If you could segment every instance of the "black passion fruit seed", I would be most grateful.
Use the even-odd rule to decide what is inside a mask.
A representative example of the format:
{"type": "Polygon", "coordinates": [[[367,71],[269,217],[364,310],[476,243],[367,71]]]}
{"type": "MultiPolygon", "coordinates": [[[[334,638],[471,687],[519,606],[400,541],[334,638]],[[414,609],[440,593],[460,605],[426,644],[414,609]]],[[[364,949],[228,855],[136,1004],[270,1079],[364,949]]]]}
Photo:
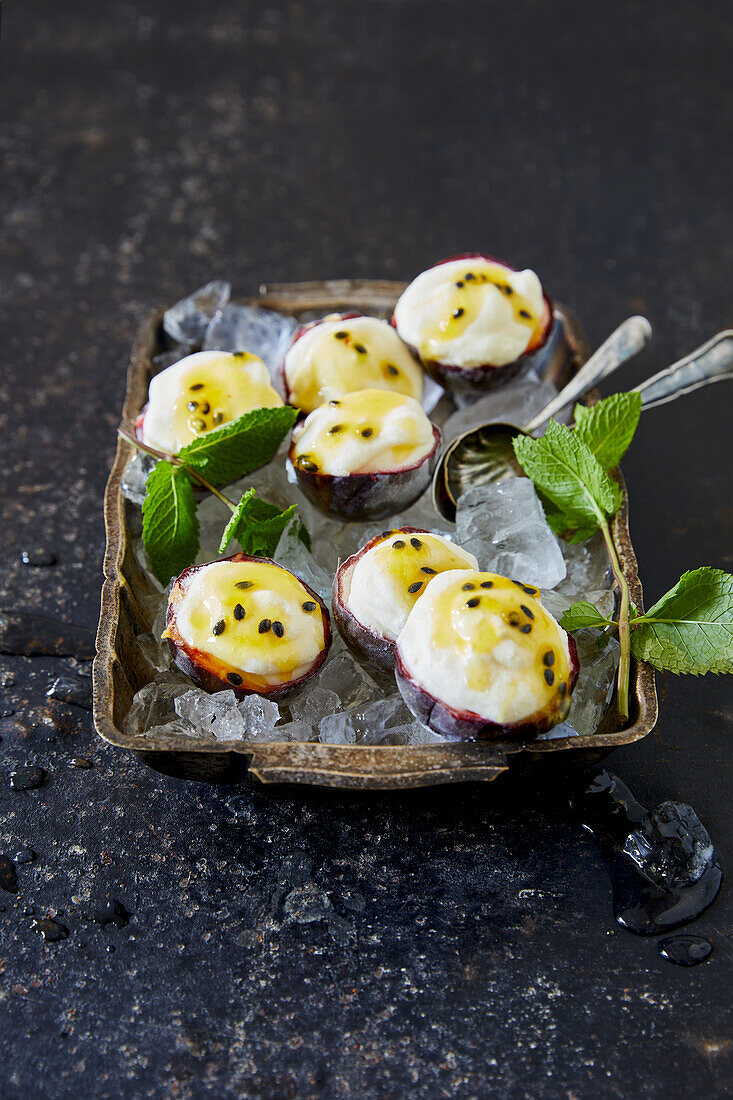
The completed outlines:
{"type": "Polygon", "coordinates": [[[272,631],[278,638],[282,638],[284,635],[284,627],[282,622],[278,620],[274,620],[272,623],[272,631]]]}
{"type": "Polygon", "coordinates": [[[235,583],[235,587],[241,590],[245,590],[253,587],[254,582],[247,580],[243,580],[235,583]]]}
{"type": "Polygon", "coordinates": [[[402,540],[397,540],[392,543],[392,549],[401,549],[405,547],[406,543],[402,540]]]}
{"type": "Polygon", "coordinates": [[[475,587],[474,583],[468,582],[462,585],[462,591],[473,591],[475,587]]]}
{"type": "Polygon", "coordinates": [[[520,609],[529,619],[534,620],[534,613],[528,607],[524,605],[520,605],[520,609]]]}
{"type": "Polygon", "coordinates": [[[548,650],[543,656],[543,663],[546,667],[550,667],[554,664],[555,660],[555,654],[553,650],[548,650]]]}
{"type": "Polygon", "coordinates": [[[258,626],[258,632],[261,634],[267,633],[270,629],[272,624],[270,619],[264,617],[260,622],[258,626]]]}
{"type": "Polygon", "coordinates": [[[419,539],[415,537],[411,537],[410,542],[411,546],[416,549],[421,549],[423,543],[419,539]]]}
{"type": "Polygon", "coordinates": [[[221,635],[224,631],[226,627],[226,619],[222,619],[217,621],[212,628],[212,633],[216,636],[221,635]]]}
{"type": "Polygon", "coordinates": [[[306,601],[302,603],[302,610],[307,613],[311,613],[316,609],[317,605],[314,601],[306,601]]]}
{"type": "Polygon", "coordinates": [[[231,672],[227,674],[227,679],[232,685],[238,686],[242,684],[243,680],[242,676],[235,672],[231,672]]]}
{"type": "Polygon", "coordinates": [[[544,671],[544,678],[548,686],[552,686],[554,683],[554,673],[551,669],[547,668],[544,671]]]}
{"type": "Polygon", "coordinates": [[[466,606],[470,608],[474,608],[480,605],[480,597],[473,597],[467,601],[466,606]]]}
{"type": "Polygon", "coordinates": [[[239,603],[237,603],[234,608],[233,613],[235,620],[244,620],[246,613],[244,607],[239,603]]]}
{"type": "Polygon", "coordinates": [[[204,385],[203,383],[194,383],[189,386],[189,391],[198,391],[202,389],[204,385]]]}
{"type": "Polygon", "coordinates": [[[481,582],[480,587],[486,589],[492,588],[494,583],[493,581],[483,581],[485,582],[481,582]]]}
{"type": "Polygon", "coordinates": [[[436,570],[428,566],[424,566],[420,568],[422,572],[429,575],[436,575],[436,570]]]}
{"type": "Polygon", "coordinates": [[[408,593],[413,594],[419,591],[422,587],[424,582],[422,581],[418,581],[409,585],[408,589],[408,593]]]}

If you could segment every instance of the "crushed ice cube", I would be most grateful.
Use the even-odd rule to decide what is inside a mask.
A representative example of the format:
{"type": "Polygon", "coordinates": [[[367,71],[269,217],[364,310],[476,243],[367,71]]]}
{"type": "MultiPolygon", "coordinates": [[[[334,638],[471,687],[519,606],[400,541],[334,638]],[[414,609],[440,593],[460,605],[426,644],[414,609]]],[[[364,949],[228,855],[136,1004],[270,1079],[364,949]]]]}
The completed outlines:
{"type": "Polygon", "coordinates": [[[458,501],[456,521],[456,543],[476,556],[482,569],[544,588],[554,588],[566,575],[566,566],[558,540],[547,523],[533,484],[528,478],[513,478],[493,484],[477,486],[462,494],[458,501]]]}
{"type": "Polygon", "coordinates": [[[210,322],[229,300],[232,284],[223,280],[214,280],[178,302],[165,312],[163,320],[164,331],[173,341],[189,349],[201,344],[210,322]]]}
{"type": "Polygon", "coordinates": [[[190,685],[181,674],[176,672],[160,672],[157,677],[137,692],[125,720],[125,731],[128,736],[142,736],[149,732],[159,735],[163,727],[174,723],[176,727],[172,732],[186,734],[192,736],[207,736],[200,732],[194,723],[185,718],[176,722],[175,704],[177,699],[189,691],[190,685]]]}
{"type": "Polygon", "coordinates": [[[246,737],[247,729],[244,716],[239,710],[237,698],[231,690],[210,694],[198,688],[192,688],[175,699],[175,711],[181,717],[186,719],[195,727],[209,732],[217,741],[241,740],[246,737]]]}
{"type": "Polygon", "coordinates": [[[186,356],[189,352],[189,348],[180,346],[175,349],[163,352],[153,357],[152,362],[154,369],[154,373],[159,373],[176,363],[186,356]]]}
{"type": "Polygon", "coordinates": [[[603,636],[599,630],[581,630],[574,635],[577,646],[580,663],[580,674],[572,696],[571,707],[567,722],[579,735],[589,735],[596,732],[612,698],[620,651],[618,641],[612,637],[603,636]],[[599,649],[599,640],[602,636],[603,643],[599,649]]]}
{"type": "Polygon", "coordinates": [[[274,728],[280,716],[279,706],[272,700],[260,695],[254,694],[244,697],[238,704],[239,712],[245,723],[247,738],[254,732],[260,733],[274,728]]]}
{"type": "Polygon", "coordinates": [[[447,441],[484,423],[507,423],[521,427],[543,409],[558,394],[554,384],[531,375],[511,381],[505,386],[460,408],[447,419],[443,428],[444,437],[447,441]]]}
{"type": "Polygon", "coordinates": [[[291,712],[294,720],[306,722],[316,726],[323,717],[334,714],[341,709],[341,700],[335,692],[310,681],[304,687],[301,695],[291,703],[291,712]]]}
{"type": "Polygon", "coordinates": [[[322,567],[304,545],[298,536],[298,527],[297,520],[292,520],[283,532],[278,543],[273,559],[292,572],[322,597],[329,597],[331,592],[333,578],[331,573],[322,567]]]}
{"type": "Polygon", "coordinates": [[[382,697],[382,692],[370,675],[350,652],[345,651],[329,659],[319,674],[318,684],[321,689],[327,690],[340,701],[340,706],[346,709],[353,709],[374,701],[382,697]]]}
{"type": "Polygon", "coordinates": [[[137,451],[129,462],[123,474],[122,483],[122,490],[125,497],[141,507],[145,496],[147,480],[157,460],[147,454],[137,451]]]}
{"type": "Polygon", "coordinates": [[[274,379],[299,323],[290,316],[258,307],[230,303],[213,316],[203,339],[203,350],[245,351],[256,355],[264,361],[274,379]]]}
{"type": "Polygon", "coordinates": [[[661,888],[690,885],[698,880],[713,863],[714,849],[710,836],[692,807],[681,802],[665,801],[651,811],[646,819],[628,835],[623,849],[652,883],[661,888]]]}

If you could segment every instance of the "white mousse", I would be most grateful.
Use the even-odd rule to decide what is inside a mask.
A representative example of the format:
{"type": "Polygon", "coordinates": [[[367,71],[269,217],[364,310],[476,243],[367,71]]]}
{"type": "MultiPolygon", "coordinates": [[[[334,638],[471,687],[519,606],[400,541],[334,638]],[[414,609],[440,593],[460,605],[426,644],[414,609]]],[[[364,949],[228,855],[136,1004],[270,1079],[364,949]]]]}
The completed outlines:
{"type": "Polygon", "coordinates": [[[279,406],[284,403],[271,384],[270,375],[264,362],[256,356],[242,352],[204,351],[187,356],[152,378],[149,388],[149,398],[142,425],[142,441],[160,450],[175,453],[202,434],[239,417],[254,408],[279,406]]]}
{"type": "Polygon", "coordinates": [[[437,265],[421,273],[405,290],[396,305],[394,315],[397,332],[406,343],[415,349],[423,361],[437,361],[448,365],[467,368],[490,366],[498,367],[514,362],[533,344],[546,325],[547,311],[539,278],[532,270],[515,271],[493,261],[479,258],[452,260],[437,265]]]}
{"type": "Polygon", "coordinates": [[[435,578],[424,596],[417,600],[397,641],[397,654],[409,676],[437,700],[460,712],[470,712],[499,725],[519,723],[547,709],[566,695],[570,663],[567,634],[542,606],[536,590],[494,574],[469,571],[449,571],[435,578]]]}
{"type": "Polygon", "coordinates": [[[426,532],[405,532],[397,530],[357,557],[354,567],[345,575],[343,596],[346,607],[361,625],[391,641],[396,639],[415,603],[442,572],[462,568],[478,569],[478,564],[474,555],[453,544],[443,536],[426,532]]]}
{"type": "Polygon", "coordinates": [[[434,427],[415,398],[387,390],[369,389],[347,394],[315,409],[293,432],[293,464],[304,471],[339,476],[360,473],[391,472],[418,465],[435,447],[434,427]]]}
{"type": "Polygon", "coordinates": [[[279,565],[269,563],[220,561],[208,564],[188,574],[181,591],[173,590],[171,598],[175,611],[175,629],[187,645],[213,657],[227,669],[243,673],[248,684],[251,677],[260,677],[266,685],[285,683],[305,675],[324,647],[324,629],[321,608],[299,579],[279,565]]]}
{"type": "Polygon", "coordinates": [[[318,322],[304,332],[292,345],[285,358],[283,366],[290,402],[307,412],[332,399],[353,391],[368,388],[389,389],[421,400],[423,388],[423,371],[389,322],[372,317],[340,318],[318,322]]]}

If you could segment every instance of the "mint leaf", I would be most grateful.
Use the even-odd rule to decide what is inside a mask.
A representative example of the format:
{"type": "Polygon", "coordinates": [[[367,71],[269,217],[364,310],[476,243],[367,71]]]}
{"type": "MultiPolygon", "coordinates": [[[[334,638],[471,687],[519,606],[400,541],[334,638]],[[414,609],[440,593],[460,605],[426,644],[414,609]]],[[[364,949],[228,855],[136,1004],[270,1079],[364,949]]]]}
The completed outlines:
{"type": "Polygon", "coordinates": [[[578,527],[570,523],[567,516],[556,508],[543,494],[539,493],[547,522],[553,532],[567,542],[572,543],[579,543],[588,541],[598,529],[596,523],[583,527],[578,527]]]}
{"type": "Polygon", "coordinates": [[[153,572],[162,585],[166,585],[172,576],[176,576],[194,561],[199,547],[199,528],[192,486],[188,476],[182,469],[160,460],[153,469],[147,480],[146,493],[142,508],[143,518],[143,539],[153,572]]]}
{"type": "Polygon", "coordinates": [[[676,585],[642,616],[632,622],[631,648],[634,656],[649,663],[656,669],[696,675],[733,672],[733,576],[717,569],[704,567],[684,574],[676,585]]]}
{"type": "Polygon", "coordinates": [[[586,444],[605,470],[610,470],[617,466],[632,440],[641,414],[642,404],[641,394],[634,392],[615,394],[598,402],[595,406],[589,407],[579,404],[575,406],[575,434],[586,444]]]}
{"type": "MultiPolygon", "coordinates": [[[[282,511],[274,504],[256,497],[254,487],[245,492],[230,519],[223,533],[219,549],[222,554],[233,538],[237,541],[244,553],[259,556],[271,557],[276,548],[282,533],[296,513],[296,504],[282,511]]],[[[296,517],[298,537],[309,550],[311,543],[309,532],[300,519],[296,517]]]]}
{"type": "Polygon", "coordinates": [[[581,629],[592,627],[599,627],[610,625],[611,621],[603,616],[594,605],[586,601],[579,601],[572,604],[563,614],[559,624],[566,630],[571,633],[581,629]]]}
{"type": "Polygon", "coordinates": [[[209,431],[181,449],[178,456],[181,461],[201,474],[214,485],[226,484],[248,474],[271,460],[288,431],[292,428],[299,412],[291,406],[279,406],[272,408],[262,407],[250,411],[220,428],[209,431]]]}
{"type": "Polygon", "coordinates": [[[554,506],[551,510],[553,530],[582,531],[586,538],[606,517],[614,514],[621,505],[622,495],[618,486],[603,469],[587,445],[570,429],[551,420],[543,437],[537,439],[523,435],[516,436],[512,442],[518,461],[541,493],[554,506]]]}

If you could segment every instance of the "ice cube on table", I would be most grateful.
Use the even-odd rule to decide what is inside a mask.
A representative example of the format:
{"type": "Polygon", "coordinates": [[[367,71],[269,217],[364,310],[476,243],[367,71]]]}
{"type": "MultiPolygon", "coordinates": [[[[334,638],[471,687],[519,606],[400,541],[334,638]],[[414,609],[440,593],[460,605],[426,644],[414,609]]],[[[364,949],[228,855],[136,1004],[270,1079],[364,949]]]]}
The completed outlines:
{"type": "Polygon", "coordinates": [[[203,338],[203,350],[245,351],[256,355],[264,361],[273,378],[287,350],[298,327],[298,322],[290,316],[258,307],[230,303],[212,318],[203,338]]]}
{"type": "Polygon", "coordinates": [[[663,889],[690,885],[698,880],[713,863],[714,848],[709,834],[691,806],[680,802],[665,801],[653,809],[646,819],[627,836],[623,850],[655,885],[663,889]]]}
{"type": "Polygon", "coordinates": [[[229,300],[232,284],[223,280],[213,280],[176,304],[164,313],[163,328],[170,339],[186,348],[190,349],[201,344],[211,321],[229,300]]]}
{"type": "Polygon", "coordinates": [[[470,489],[459,497],[457,508],[455,542],[475,555],[481,569],[543,588],[553,588],[566,577],[566,566],[558,540],[547,523],[533,484],[529,479],[518,477],[470,489]]]}

